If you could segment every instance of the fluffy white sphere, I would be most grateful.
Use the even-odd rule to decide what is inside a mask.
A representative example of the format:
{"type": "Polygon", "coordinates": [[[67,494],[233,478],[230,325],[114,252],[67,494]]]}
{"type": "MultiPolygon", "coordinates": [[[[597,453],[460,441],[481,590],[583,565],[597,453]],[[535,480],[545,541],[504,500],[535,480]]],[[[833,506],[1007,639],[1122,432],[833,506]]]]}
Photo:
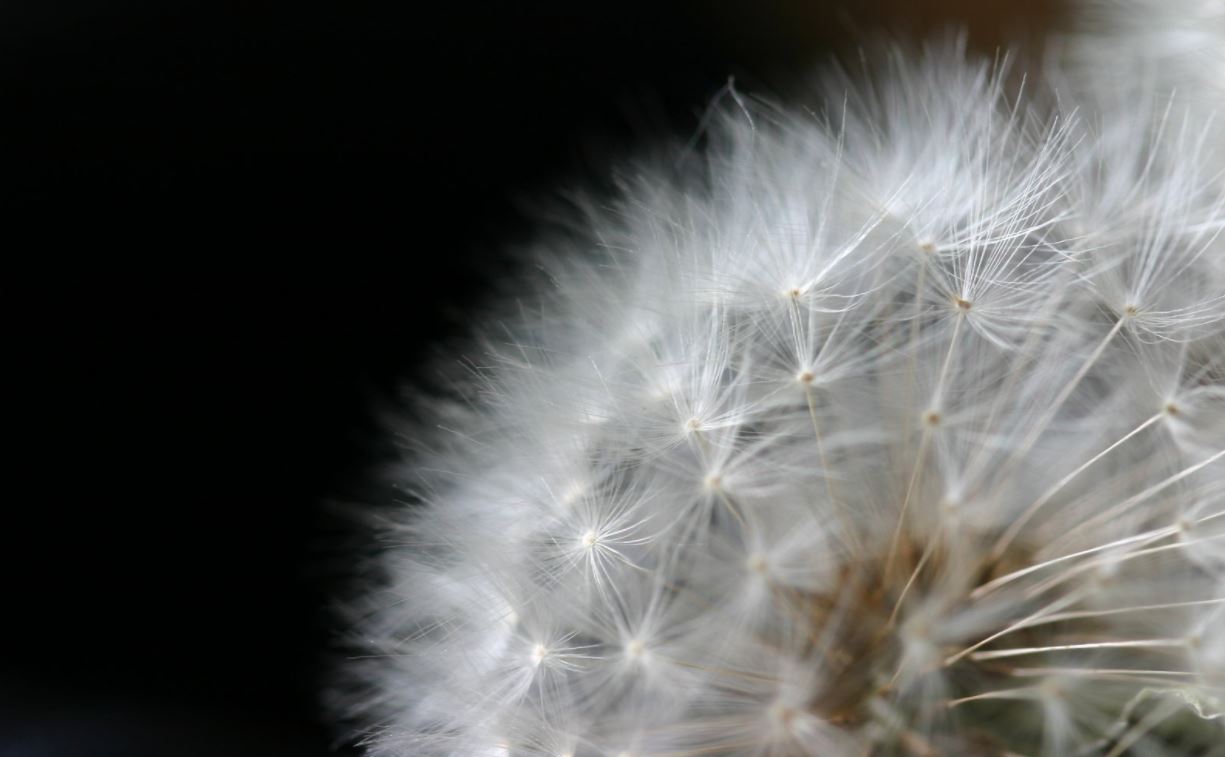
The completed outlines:
{"type": "Polygon", "coordinates": [[[512,318],[484,329],[484,348],[453,403],[432,408],[440,420],[404,478],[417,500],[391,528],[380,587],[359,602],[360,692],[348,703],[367,723],[371,755],[539,756],[1190,753],[1222,743],[1225,582],[1225,192],[1204,124],[1162,107],[1160,98],[1035,98],[1010,91],[1002,71],[951,46],[823,81],[824,107],[787,109],[751,101],[729,88],[699,169],[639,174],[611,209],[590,213],[584,232],[543,253],[539,287],[512,318]]]}

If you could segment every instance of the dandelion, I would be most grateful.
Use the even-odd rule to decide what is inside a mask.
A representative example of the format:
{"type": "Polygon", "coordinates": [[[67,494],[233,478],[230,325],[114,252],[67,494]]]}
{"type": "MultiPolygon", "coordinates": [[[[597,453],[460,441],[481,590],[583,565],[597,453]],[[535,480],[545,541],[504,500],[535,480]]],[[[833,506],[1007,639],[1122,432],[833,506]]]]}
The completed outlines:
{"type": "Polygon", "coordinates": [[[789,110],[728,90],[700,170],[643,171],[611,210],[590,212],[586,249],[543,252],[547,285],[486,337],[487,354],[456,387],[462,402],[428,409],[440,419],[431,448],[412,459],[413,506],[389,527],[391,544],[379,557],[380,587],[355,602],[360,655],[344,707],[369,725],[364,743],[371,755],[595,756],[949,754],[1207,754],[1225,743],[1225,198],[1210,131],[1167,97],[1055,97],[1007,87],[1008,64],[974,62],[954,43],[907,58],[892,50],[878,69],[827,76],[817,108],[789,110]]]}

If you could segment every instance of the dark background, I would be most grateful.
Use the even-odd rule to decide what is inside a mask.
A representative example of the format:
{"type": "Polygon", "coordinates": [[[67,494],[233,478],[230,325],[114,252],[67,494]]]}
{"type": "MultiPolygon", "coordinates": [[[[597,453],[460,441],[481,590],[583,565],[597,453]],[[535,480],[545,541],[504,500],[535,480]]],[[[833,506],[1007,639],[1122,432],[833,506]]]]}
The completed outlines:
{"type": "MultiPolygon", "coordinates": [[[[466,315],[507,269],[505,249],[530,237],[533,207],[560,188],[601,184],[621,157],[661,135],[689,136],[707,100],[733,75],[750,92],[788,80],[906,6],[901,2],[784,2],[474,2],[418,7],[400,2],[72,2],[11,0],[0,5],[0,214],[9,480],[1,505],[0,756],[320,755],[344,748],[321,714],[318,695],[341,628],[326,606],[342,589],[362,538],[351,516],[362,504],[390,501],[373,472],[393,452],[379,416],[395,405],[400,385],[424,376],[433,345],[464,331],[466,315]]],[[[909,31],[946,19],[968,19],[986,46],[1014,18],[976,17],[978,3],[929,3],[909,31]]]]}

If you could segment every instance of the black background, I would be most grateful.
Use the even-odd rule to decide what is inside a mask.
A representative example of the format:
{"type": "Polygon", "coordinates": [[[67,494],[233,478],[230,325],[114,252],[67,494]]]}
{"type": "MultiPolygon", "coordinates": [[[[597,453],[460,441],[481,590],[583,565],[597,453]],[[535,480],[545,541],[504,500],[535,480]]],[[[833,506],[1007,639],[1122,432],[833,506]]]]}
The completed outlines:
{"type": "MultiPolygon", "coordinates": [[[[464,332],[466,315],[506,268],[504,250],[530,237],[531,206],[559,188],[602,183],[621,157],[661,134],[686,136],[696,129],[703,106],[732,74],[749,91],[796,75],[891,14],[888,3],[832,3],[476,2],[417,7],[408,2],[4,2],[0,15],[0,252],[4,257],[6,485],[0,534],[4,557],[0,619],[0,753],[3,757],[189,755],[310,755],[345,749],[322,715],[318,695],[340,628],[327,609],[355,556],[354,503],[387,501],[371,472],[391,451],[379,420],[446,337],[464,332]]],[[[926,20],[965,17],[952,3],[936,3],[926,20]]]]}

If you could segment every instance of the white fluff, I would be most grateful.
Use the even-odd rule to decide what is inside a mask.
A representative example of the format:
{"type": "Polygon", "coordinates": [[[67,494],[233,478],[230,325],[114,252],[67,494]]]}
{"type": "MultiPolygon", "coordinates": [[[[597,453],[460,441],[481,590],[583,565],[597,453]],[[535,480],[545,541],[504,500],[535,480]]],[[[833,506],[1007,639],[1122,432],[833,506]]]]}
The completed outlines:
{"type": "Polygon", "coordinates": [[[1225,195],[1209,126],[1148,86],[1134,98],[1123,79],[1095,82],[1093,98],[1011,93],[999,68],[971,60],[955,44],[822,81],[826,102],[812,110],[771,107],[730,90],[700,167],[676,178],[644,170],[611,209],[590,214],[586,233],[542,254],[537,293],[523,297],[516,317],[485,329],[484,349],[452,404],[431,409],[440,419],[404,477],[417,502],[405,508],[380,559],[382,588],[358,601],[360,658],[352,668],[361,688],[345,704],[366,723],[370,755],[543,756],[965,754],[1191,754],[1225,744],[1225,238],[1225,195]]]}
{"type": "Polygon", "coordinates": [[[1190,120],[1204,124],[1217,123],[1208,131],[1216,149],[1215,168],[1225,168],[1225,124],[1219,122],[1225,115],[1225,3],[1221,0],[1079,0],[1071,5],[1078,33],[1070,36],[1061,46],[1077,74],[1076,88],[1084,97],[1125,97],[1124,107],[1133,107],[1137,97],[1156,97],[1172,101],[1176,109],[1187,113],[1190,120]]]}

